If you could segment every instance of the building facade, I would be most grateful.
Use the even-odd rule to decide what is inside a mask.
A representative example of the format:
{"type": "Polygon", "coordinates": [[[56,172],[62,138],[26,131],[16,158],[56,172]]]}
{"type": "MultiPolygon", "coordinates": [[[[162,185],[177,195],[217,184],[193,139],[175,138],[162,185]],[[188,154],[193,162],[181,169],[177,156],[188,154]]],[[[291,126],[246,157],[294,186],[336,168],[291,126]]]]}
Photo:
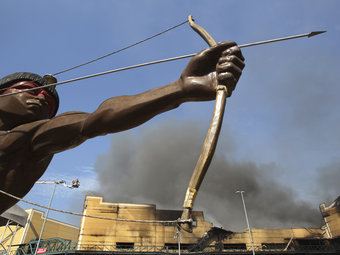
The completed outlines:
{"type": "MultiPolygon", "coordinates": [[[[203,212],[197,211],[193,212],[193,232],[189,233],[181,230],[177,220],[181,217],[182,211],[176,210],[158,210],[155,205],[105,202],[103,197],[97,196],[86,196],[83,209],[80,229],[71,225],[48,219],[45,228],[43,239],[40,243],[41,254],[71,254],[75,255],[92,254],[147,254],[151,255],[162,254],[176,254],[180,253],[195,254],[251,254],[253,248],[256,253],[265,255],[274,254],[340,254],[340,197],[328,206],[320,204],[321,215],[324,219],[325,225],[319,228],[262,229],[251,229],[252,243],[251,243],[248,230],[241,232],[233,232],[215,227],[209,222],[204,219],[203,212]]],[[[11,241],[9,237],[14,233],[1,226],[0,233],[3,233],[2,250],[0,249],[0,254],[7,254],[26,255],[34,254],[37,246],[37,239],[40,233],[44,218],[43,213],[34,209],[26,210],[28,215],[26,224],[16,230],[15,238],[11,241]]]]}
{"type": "Polygon", "coordinates": [[[253,244],[251,244],[248,231],[240,232],[232,232],[219,228],[213,227],[212,223],[205,221],[203,212],[193,212],[193,233],[182,231],[178,232],[178,225],[174,222],[156,222],[160,221],[175,221],[181,217],[182,211],[166,210],[158,210],[155,205],[142,204],[113,203],[104,201],[104,197],[94,196],[86,196],[84,206],[77,249],[79,251],[107,251],[118,252],[131,250],[137,252],[144,249],[161,252],[177,252],[179,248],[185,252],[203,251],[244,252],[251,251],[253,246],[256,251],[266,252],[273,251],[290,252],[297,249],[312,250],[322,249],[324,250],[333,249],[333,243],[338,243],[340,236],[340,226],[339,203],[334,202],[331,206],[325,207],[323,214],[328,224],[320,228],[263,229],[251,229],[253,244]],[[140,220],[143,222],[136,222],[132,220],[140,220]],[[117,219],[121,220],[110,220],[106,218],[117,219]]]}

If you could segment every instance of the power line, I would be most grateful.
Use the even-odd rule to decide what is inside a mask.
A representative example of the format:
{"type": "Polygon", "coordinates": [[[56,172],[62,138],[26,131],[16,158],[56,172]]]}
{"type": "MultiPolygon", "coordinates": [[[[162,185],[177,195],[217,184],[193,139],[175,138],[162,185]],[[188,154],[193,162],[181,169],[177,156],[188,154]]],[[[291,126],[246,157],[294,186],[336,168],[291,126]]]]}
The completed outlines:
{"type": "Polygon", "coordinates": [[[169,223],[167,224],[176,223],[188,223],[193,221],[191,220],[179,220],[181,219],[169,221],[151,220],[138,220],[128,219],[116,218],[100,217],[102,216],[87,215],[73,212],[52,208],[50,208],[36,203],[25,200],[2,190],[0,190],[0,193],[15,199],[19,201],[33,205],[42,208],[47,209],[58,212],[77,216],[93,218],[107,220],[121,221],[130,222],[149,223],[169,223]]]}

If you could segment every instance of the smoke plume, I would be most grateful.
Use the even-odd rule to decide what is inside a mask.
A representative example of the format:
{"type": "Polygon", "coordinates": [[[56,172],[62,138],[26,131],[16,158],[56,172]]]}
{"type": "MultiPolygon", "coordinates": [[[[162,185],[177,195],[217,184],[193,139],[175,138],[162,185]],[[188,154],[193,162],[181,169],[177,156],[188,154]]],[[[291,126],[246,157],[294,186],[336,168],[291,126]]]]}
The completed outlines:
{"type": "MultiPolygon", "coordinates": [[[[143,128],[138,129],[137,133],[123,133],[114,135],[109,153],[98,156],[95,166],[101,188],[97,192],[104,195],[105,201],[118,202],[149,203],[156,204],[158,209],[181,209],[187,187],[201,148],[205,132],[199,128],[197,123],[187,123],[172,121],[164,121],[147,129],[143,128]]],[[[224,135],[220,141],[211,166],[203,182],[195,203],[195,210],[203,210],[207,220],[212,221],[215,225],[236,231],[240,231],[246,228],[245,218],[240,194],[234,193],[239,190],[244,190],[246,204],[251,227],[260,228],[305,227],[320,227],[321,219],[317,205],[302,201],[297,201],[295,192],[291,188],[285,187],[277,176],[278,166],[272,163],[259,165],[254,162],[240,161],[234,157],[237,148],[230,135],[224,135]]]]}
{"type": "Polygon", "coordinates": [[[318,169],[317,170],[317,177],[319,185],[319,191],[323,194],[324,200],[327,204],[329,204],[335,200],[334,194],[340,195],[340,174],[339,176],[340,168],[340,161],[336,160],[334,160],[327,165],[318,169]]]}

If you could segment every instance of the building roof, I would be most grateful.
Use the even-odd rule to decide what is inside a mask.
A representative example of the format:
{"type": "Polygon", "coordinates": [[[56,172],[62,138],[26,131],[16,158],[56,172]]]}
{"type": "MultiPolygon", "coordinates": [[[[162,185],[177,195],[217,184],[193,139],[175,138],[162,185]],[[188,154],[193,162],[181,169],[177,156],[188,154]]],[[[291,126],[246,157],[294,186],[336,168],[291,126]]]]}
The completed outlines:
{"type": "Polygon", "coordinates": [[[20,206],[16,205],[13,206],[0,215],[0,226],[2,226],[6,225],[7,221],[10,220],[13,222],[14,222],[19,225],[24,227],[26,223],[28,217],[28,213],[23,210],[20,206]]]}

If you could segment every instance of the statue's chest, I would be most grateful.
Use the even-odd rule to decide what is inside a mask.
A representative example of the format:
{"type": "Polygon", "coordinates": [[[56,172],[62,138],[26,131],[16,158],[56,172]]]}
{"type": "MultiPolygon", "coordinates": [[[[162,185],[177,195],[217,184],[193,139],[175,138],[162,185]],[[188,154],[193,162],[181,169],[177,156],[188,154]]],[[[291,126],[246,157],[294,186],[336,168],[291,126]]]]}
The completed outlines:
{"type": "Polygon", "coordinates": [[[29,149],[31,145],[32,144],[28,141],[30,140],[26,132],[24,131],[14,131],[10,132],[6,133],[7,134],[0,133],[0,156],[7,153],[7,157],[9,153],[13,153],[16,154],[29,149]]]}
{"type": "Polygon", "coordinates": [[[38,158],[40,157],[33,156],[32,149],[31,141],[30,137],[26,134],[22,132],[12,132],[5,135],[0,135],[0,176],[9,174],[10,172],[13,173],[13,176],[18,175],[24,176],[29,179],[32,178],[36,178],[36,176],[40,176],[46,169],[52,157],[38,158]]]}
{"type": "Polygon", "coordinates": [[[31,144],[27,136],[24,132],[11,132],[7,133],[1,132],[0,135],[0,167],[9,166],[9,165],[13,166],[15,165],[17,166],[23,164],[27,164],[27,160],[29,160],[31,148],[31,144]]]}

